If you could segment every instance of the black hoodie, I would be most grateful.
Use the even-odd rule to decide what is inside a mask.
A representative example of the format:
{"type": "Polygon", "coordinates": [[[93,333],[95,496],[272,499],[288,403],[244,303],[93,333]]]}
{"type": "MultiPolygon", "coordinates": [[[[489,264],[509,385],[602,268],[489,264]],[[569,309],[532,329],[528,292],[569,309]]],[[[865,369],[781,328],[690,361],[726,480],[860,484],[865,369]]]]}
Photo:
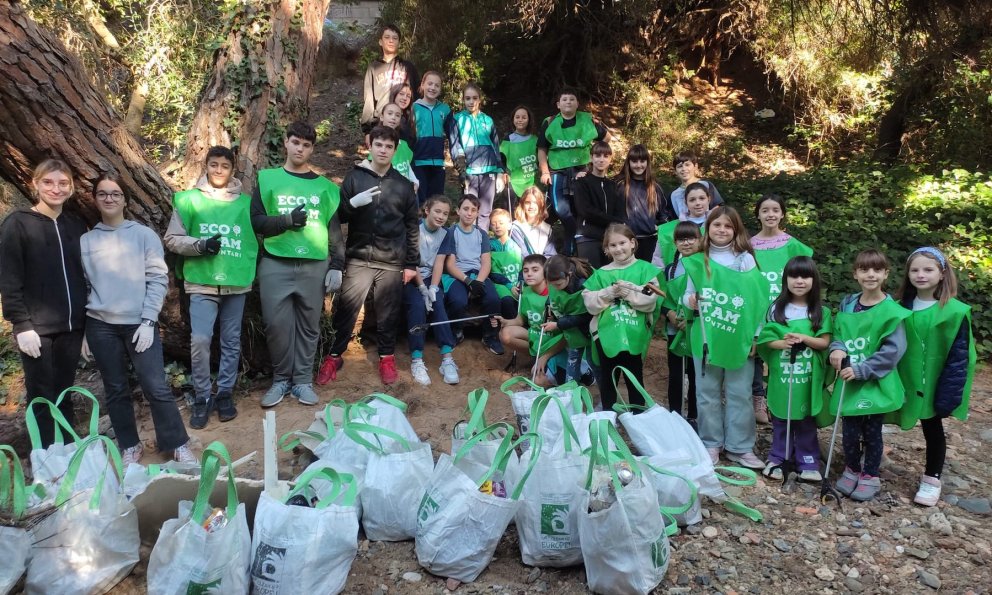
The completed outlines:
{"type": "Polygon", "coordinates": [[[604,177],[599,177],[590,173],[581,178],[577,178],[573,184],[574,203],[578,225],[577,233],[585,238],[597,240],[602,240],[606,228],[613,223],[625,223],[627,218],[626,205],[617,183],[612,179],[604,177]]]}
{"type": "Polygon", "coordinates": [[[33,210],[25,208],[9,214],[0,227],[0,298],[4,317],[12,323],[14,334],[34,329],[41,336],[83,329],[87,296],[87,291],[80,250],[80,238],[87,230],[85,224],[73,214],[64,212],[55,220],[33,210]]]}
{"type": "Polygon", "coordinates": [[[411,182],[391,166],[384,176],[380,176],[363,162],[346,175],[341,187],[341,201],[338,212],[342,223],[348,224],[345,254],[346,260],[360,260],[372,267],[390,270],[410,269],[415,271],[419,266],[419,209],[417,197],[411,182]],[[357,194],[378,185],[382,192],[373,198],[372,203],[356,209],[351,206],[350,199],[357,194]]]}

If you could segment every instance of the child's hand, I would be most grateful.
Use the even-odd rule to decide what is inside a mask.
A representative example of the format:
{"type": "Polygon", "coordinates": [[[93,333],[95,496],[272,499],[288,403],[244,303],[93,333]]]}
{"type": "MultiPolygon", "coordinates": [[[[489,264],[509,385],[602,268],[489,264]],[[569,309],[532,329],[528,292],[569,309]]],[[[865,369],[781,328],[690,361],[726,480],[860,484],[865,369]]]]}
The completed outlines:
{"type": "Polygon", "coordinates": [[[690,309],[694,310],[698,310],[698,306],[699,304],[697,294],[693,293],[687,296],[686,302],[690,309]]]}
{"type": "Polygon", "coordinates": [[[676,312],[673,310],[669,310],[666,315],[666,317],[669,323],[674,326],[678,326],[678,318],[676,312]]]}
{"type": "Polygon", "coordinates": [[[493,328],[499,328],[500,324],[505,322],[505,319],[501,316],[497,315],[489,318],[490,323],[493,328]]]}
{"type": "Polygon", "coordinates": [[[558,323],[555,321],[551,321],[543,324],[541,329],[545,332],[553,332],[558,330],[558,323]]]}
{"type": "Polygon", "coordinates": [[[808,336],[800,333],[787,333],[784,337],[784,339],[788,345],[793,346],[802,343],[809,338],[808,336]]]}
{"type": "Polygon", "coordinates": [[[686,319],[682,318],[678,318],[676,323],[675,324],[676,329],[681,331],[685,329],[687,325],[687,323],[686,319]]]}
{"type": "Polygon", "coordinates": [[[551,182],[551,176],[550,172],[542,172],[541,175],[540,179],[541,183],[545,186],[549,186],[551,182]]]}
{"type": "Polygon", "coordinates": [[[843,364],[844,358],[848,357],[845,350],[835,349],[830,353],[829,358],[829,363],[836,371],[840,372],[843,364]]]}
{"type": "Polygon", "coordinates": [[[854,371],[852,367],[845,367],[839,371],[839,376],[842,380],[846,381],[850,381],[856,379],[854,371]]]}

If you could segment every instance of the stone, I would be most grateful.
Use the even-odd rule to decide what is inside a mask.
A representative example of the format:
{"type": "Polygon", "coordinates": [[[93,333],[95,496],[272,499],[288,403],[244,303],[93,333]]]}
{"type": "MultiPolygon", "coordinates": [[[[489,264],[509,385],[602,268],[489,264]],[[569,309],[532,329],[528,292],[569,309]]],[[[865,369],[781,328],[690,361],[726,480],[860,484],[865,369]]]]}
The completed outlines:
{"type": "Polygon", "coordinates": [[[980,434],[980,439],[987,442],[992,442],[992,428],[984,429],[980,434]]]}
{"type": "Polygon", "coordinates": [[[540,577],[542,572],[540,568],[533,568],[529,573],[526,579],[526,583],[532,583],[540,577]]]}
{"type": "Polygon", "coordinates": [[[859,593],[863,592],[865,588],[862,583],[855,579],[850,577],[846,577],[843,582],[846,588],[855,593],[859,593]]]}
{"type": "Polygon", "coordinates": [[[939,577],[935,574],[923,569],[918,569],[917,574],[918,580],[923,584],[931,588],[936,590],[941,588],[942,582],[939,577]]]}
{"type": "Polygon", "coordinates": [[[905,554],[919,559],[924,560],[928,558],[930,554],[926,551],[912,546],[907,546],[904,550],[905,554]]]}
{"type": "Polygon", "coordinates": [[[697,575],[694,579],[697,584],[704,586],[709,586],[711,581],[710,577],[707,575],[697,575]]]}
{"type": "Polygon", "coordinates": [[[781,552],[786,553],[791,552],[792,548],[788,543],[781,539],[774,539],[772,543],[775,548],[781,552]]]}
{"type": "Polygon", "coordinates": [[[402,579],[409,582],[420,582],[423,578],[421,574],[416,572],[407,572],[402,575],[402,579]]]}
{"type": "Polygon", "coordinates": [[[819,514],[819,509],[812,507],[808,507],[798,506],[793,510],[798,514],[808,516],[814,516],[819,514]]]}
{"type": "Polygon", "coordinates": [[[763,541],[761,537],[758,533],[752,532],[747,532],[741,537],[747,539],[750,543],[755,544],[759,544],[763,541]]]}
{"type": "Polygon", "coordinates": [[[957,506],[965,510],[974,514],[985,515],[992,514],[992,506],[988,498],[963,498],[958,500],[957,506]]]}
{"type": "Polygon", "coordinates": [[[846,576],[849,578],[856,579],[860,578],[860,572],[856,567],[852,567],[847,573],[846,576]]]}
{"type": "Polygon", "coordinates": [[[690,580],[688,576],[684,574],[679,574],[676,580],[676,586],[689,586],[690,580]]]}
{"type": "Polygon", "coordinates": [[[829,568],[825,567],[818,567],[814,572],[815,576],[819,579],[825,581],[831,581],[835,579],[834,574],[829,568]]]}
{"type": "Polygon", "coordinates": [[[696,524],[688,525],[686,528],[686,532],[690,535],[699,535],[702,531],[702,526],[698,523],[696,524]]]}
{"type": "Polygon", "coordinates": [[[719,533],[718,528],[711,526],[707,526],[702,529],[702,536],[706,538],[711,539],[715,538],[719,533]]]}
{"type": "Polygon", "coordinates": [[[953,494],[945,493],[947,494],[943,494],[942,499],[949,504],[953,506],[957,504],[960,499],[957,495],[953,494]]]}

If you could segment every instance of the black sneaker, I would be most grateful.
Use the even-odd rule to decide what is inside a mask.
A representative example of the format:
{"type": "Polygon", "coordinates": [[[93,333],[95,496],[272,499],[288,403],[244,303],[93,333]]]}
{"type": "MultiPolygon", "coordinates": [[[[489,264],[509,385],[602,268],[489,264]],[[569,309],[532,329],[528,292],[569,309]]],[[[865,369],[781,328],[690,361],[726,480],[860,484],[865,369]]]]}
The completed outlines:
{"type": "Polygon", "coordinates": [[[207,425],[209,416],[214,407],[214,399],[208,398],[204,400],[198,399],[193,402],[190,423],[190,427],[198,430],[203,428],[207,425]]]}
{"type": "Polygon", "coordinates": [[[482,337],[482,341],[486,348],[494,354],[500,356],[504,355],[505,351],[497,335],[491,335],[482,337]]]}
{"type": "Polygon", "coordinates": [[[230,421],[236,418],[238,414],[236,407],[234,405],[232,395],[230,391],[218,391],[216,398],[216,408],[220,422],[225,422],[230,421]]]}
{"type": "Polygon", "coordinates": [[[454,331],[455,344],[456,346],[462,343],[465,339],[464,331],[459,328],[454,331]]]}

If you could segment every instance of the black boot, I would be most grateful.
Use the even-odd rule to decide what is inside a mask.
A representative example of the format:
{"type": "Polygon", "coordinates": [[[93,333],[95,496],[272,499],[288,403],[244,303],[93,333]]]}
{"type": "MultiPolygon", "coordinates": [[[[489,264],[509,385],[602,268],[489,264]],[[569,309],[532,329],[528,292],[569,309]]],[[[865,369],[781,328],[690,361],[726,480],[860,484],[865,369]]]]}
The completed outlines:
{"type": "Polygon", "coordinates": [[[234,419],[237,417],[238,413],[234,405],[232,395],[230,391],[218,391],[216,398],[216,407],[219,419],[222,422],[226,422],[234,419]]]}
{"type": "Polygon", "coordinates": [[[207,425],[209,416],[214,406],[214,401],[212,398],[202,399],[197,398],[194,402],[192,406],[191,418],[189,423],[191,428],[199,430],[203,428],[207,425]]]}

